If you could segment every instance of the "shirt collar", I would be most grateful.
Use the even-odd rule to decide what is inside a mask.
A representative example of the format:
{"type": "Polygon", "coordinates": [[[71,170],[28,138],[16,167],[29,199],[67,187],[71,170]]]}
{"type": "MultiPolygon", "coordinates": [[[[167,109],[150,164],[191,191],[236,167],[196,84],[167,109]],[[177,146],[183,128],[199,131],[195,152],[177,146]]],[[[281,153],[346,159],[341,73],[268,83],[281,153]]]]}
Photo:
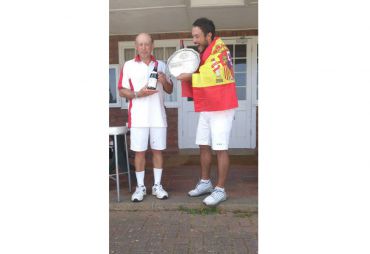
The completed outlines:
{"type": "MultiPolygon", "coordinates": [[[[141,60],[140,56],[138,55],[136,55],[135,60],[136,62],[140,62],[141,60]]],[[[150,57],[150,60],[155,62],[156,60],[154,56],[152,54],[150,57]]]]}

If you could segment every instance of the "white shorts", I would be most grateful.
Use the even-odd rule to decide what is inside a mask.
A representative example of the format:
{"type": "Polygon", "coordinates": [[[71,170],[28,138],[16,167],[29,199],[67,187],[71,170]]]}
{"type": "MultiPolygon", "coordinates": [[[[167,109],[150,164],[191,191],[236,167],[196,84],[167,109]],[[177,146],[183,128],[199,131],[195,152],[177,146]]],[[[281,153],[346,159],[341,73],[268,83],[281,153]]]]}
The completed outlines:
{"type": "Polygon", "coordinates": [[[196,136],[196,145],[211,145],[213,150],[228,150],[229,140],[233,121],[235,113],[235,109],[230,109],[230,110],[207,112],[200,112],[199,119],[196,136]]]}
{"type": "Polygon", "coordinates": [[[137,152],[146,151],[148,147],[148,141],[150,137],[150,145],[151,149],[158,150],[162,150],[166,149],[166,138],[167,128],[165,127],[150,127],[152,128],[146,127],[135,127],[130,129],[130,149],[137,152]]]}

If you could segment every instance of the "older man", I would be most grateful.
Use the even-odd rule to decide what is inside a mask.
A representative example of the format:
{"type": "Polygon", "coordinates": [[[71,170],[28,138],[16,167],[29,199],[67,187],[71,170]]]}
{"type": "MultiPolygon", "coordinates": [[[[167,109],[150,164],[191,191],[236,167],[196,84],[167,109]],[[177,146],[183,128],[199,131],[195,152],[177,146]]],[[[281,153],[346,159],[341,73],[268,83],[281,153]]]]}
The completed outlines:
{"type": "Polygon", "coordinates": [[[135,167],[137,183],[137,187],[131,198],[133,202],[141,202],[146,194],[146,188],[144,184],[145,168],[145,154],[148,147],[148,140],[149,140],[153,155],[154,184],[152,188],[152,194],[160,199],[164,199],[168,198],[168,194],[163,188],[161,184],[161,179],[163,168],[163,161],[162,150],[166,149],[166,143],[167,123],[164,105],[164,92],[170,94],[173,90],[173,85],[169,77],[165,73],[166,66],[164,62],[156,60],[152,54],[154,43],[152,37],[146,33],[140,33],[136,38],[135,45],[138,55],[133,59],[125,62],[121,72],[118,87],[120,96],[129,99],[128,118],[128,123],[130,130],[130,149],[135,151],[135,167]],[[150,74],[156,66],[158,73],[157,90],[147,89],[147,86],[150,74]]]}

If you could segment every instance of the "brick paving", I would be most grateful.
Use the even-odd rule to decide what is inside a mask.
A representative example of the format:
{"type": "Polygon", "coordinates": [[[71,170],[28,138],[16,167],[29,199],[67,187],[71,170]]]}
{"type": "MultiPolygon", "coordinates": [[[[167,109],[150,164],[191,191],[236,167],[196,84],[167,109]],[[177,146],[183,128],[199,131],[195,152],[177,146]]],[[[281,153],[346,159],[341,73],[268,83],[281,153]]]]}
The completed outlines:
{"type": "Polygon", "coordinates": [[[110,254],[159,253],[220,253],[231,254],[235,253],[252,254],[257,254],[257,228],[258,218],[257,213],[251,213],[221,212],[210,214],[193,214],[187,211],[150,211],[110,211],[110,254]]]}
{"type": "MultiPolygon", "coordinates": [[[[217,207],[217,211],[208,210],[201,202],[206,197],[188,197],[186,193],[193,187],[199,178],[199,156],[188,156],[172,155],[165,158],[165,169],[162,178],[162,184],[169,193],[169,200],[159,200],[151,195],[151,188],[153,177],[149,158],[145,178],[148,194],[142,202],[134,203],[130,201],[131,193],[128,192],[127,176],[121,177],[121,203],[116,203],[115,181],[110,181],[110,216],[109,220],[110,230],[110,253],[120,254],[143,253],[189,253],[225,253],[256,254],[258,245],[257,237],[258,207],[258,173],[257,156],[230,156],[230,170],[225,188],[228,195],[228,200],[222,203],[217,207]],[[204,215],[200,211],[206,211],[204,215]]],[[[212,167],[211,179],[216,179],[216,164],[214,159],[212,167]]],[[[136,183],[133,179],[132,184],[134,192],[136,183]]]]}

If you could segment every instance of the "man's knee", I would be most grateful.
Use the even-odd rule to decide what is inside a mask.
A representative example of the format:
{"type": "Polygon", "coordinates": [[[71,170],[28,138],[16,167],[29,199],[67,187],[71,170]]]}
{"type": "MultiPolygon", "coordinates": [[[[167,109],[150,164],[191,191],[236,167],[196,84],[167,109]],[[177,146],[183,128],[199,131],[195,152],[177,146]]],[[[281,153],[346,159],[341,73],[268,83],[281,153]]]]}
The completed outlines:
{"type": "Polygon", "coordinates": [[[161,155],[162,154],[162,150],[158,150],[152,149],[152,154],[155,155],[161,155]]]}
{"type": "Polygon", "coordinates": [[[207,145],[199,145],[199,148],[202,150],[210,150],[211,148],[211,146],[207,145]]]}
{"type": "Polygon", "coordinates": [[[140,158],[141,158],[145,157],[145,153],[147,152],[144,151],[140,151],[142,152],[135,152],[135,157],[140,158]]]}

